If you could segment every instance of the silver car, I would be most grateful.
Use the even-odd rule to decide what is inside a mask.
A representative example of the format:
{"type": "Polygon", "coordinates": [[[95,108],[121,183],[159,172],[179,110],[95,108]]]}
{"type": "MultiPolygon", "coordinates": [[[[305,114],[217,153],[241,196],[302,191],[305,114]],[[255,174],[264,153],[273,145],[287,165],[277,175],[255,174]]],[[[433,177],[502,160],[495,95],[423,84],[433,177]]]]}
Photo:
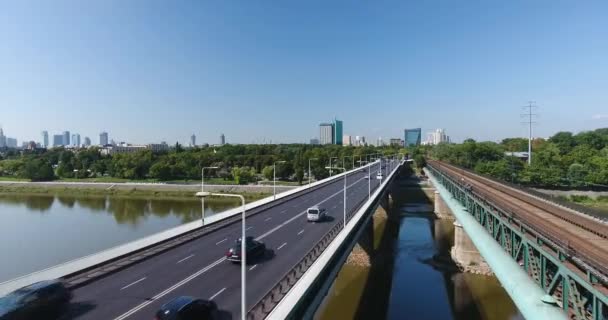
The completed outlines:
{"type": "Polygon", "coordinates": [[[326,210],[321,208],[318,207],[320,206],[314,206],[307,209],[307,220],[310,222],[318,222],[324,220],[326,217],[326,210]]]}

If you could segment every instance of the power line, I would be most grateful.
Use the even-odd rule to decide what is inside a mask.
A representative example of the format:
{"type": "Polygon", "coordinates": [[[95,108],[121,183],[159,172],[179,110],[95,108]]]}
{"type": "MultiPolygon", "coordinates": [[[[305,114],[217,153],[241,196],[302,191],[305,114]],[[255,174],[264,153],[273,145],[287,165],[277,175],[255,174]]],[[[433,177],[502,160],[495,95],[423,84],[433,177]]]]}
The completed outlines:
{"type": "Polygon", "coordinates": [[[527,112],[522,114],[521,115],[522,118],[527,118],[527,120],[522,123],[527,124],[528,124],[529,130],[528,156],[528,164],[531,164],[532,158],[532,125],[538,123],[534,121],[538,116],[538,114],[533,112],[534,109],[538,108],[535,101],[529,101],[527,106],[523,106],[522,109],[527,112]]]}

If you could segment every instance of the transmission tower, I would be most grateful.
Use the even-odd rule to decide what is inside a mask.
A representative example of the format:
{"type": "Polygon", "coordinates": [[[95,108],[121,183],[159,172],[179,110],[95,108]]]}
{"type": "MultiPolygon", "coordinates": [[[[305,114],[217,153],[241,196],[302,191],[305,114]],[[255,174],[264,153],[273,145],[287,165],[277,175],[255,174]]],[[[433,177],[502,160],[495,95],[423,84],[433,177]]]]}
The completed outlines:
{"type": "Polygon", "coordinates": [[[523,123],[528,125],[529,131],[528,154],[528,164],[531,164],[532,158],[532,125],[538,123],[534,121],[538,116],[538,113],[533,113],[533,110],[535,110],[539,107],[535,105],[535,101],[529,101],[527,106],[523,106],[522,109],[526,112],[520,115],[527,120],[523,123]]]}

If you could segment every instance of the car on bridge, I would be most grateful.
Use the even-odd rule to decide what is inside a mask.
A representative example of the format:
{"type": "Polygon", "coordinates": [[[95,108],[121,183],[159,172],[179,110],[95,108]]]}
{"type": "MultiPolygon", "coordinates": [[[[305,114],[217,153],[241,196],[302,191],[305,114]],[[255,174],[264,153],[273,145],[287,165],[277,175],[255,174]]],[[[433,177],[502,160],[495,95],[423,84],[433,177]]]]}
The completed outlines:
{"type": "Polygon", "coordinates": [[[48,280],[38,282],[16,290],[4,297],[0,298],[0,320],[49,319],[54,319],[58,318],[68,309],[72,295],[71,291],[59,280],[48,280]]]}
{"type": "Polygon", "coordinates": [[[317,206],[313,206],[307,209],[307,221],[312,222],[319,222],[324,220],[327,218],[326,214],[326,210],[317,206]]]}
{"type": "MultiPolygon", "coordinates": [[[[252,236],[248,236],[245,241],[246,245],[245,245],[247,261],[264,256],[266,252],[266,248],[265,244],[259,241],[254,240],[252,236]]],[[[241,262],[241,251],[242,239],[240,238],[236,240],[235,244],[226,254],[226,260],[233,262],[241,262]]]]}
{"type": "Polygon", "coordinates": [[[155,320],[208,320],[219,319],[219,313],[217,305],[214,301],[209,301],[187,296],[180,296],[168,302],[161,306],[160,310],[157,311],[155,320]]]}

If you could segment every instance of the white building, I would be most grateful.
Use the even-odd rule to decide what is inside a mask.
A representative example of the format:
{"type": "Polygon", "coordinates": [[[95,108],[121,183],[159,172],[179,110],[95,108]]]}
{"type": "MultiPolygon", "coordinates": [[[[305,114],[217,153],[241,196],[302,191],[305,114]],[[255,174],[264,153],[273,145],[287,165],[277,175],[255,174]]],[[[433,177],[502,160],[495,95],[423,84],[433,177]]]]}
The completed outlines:
{"type": "Polygon", "coordinates": [[[101,132],[99,138],[99,144],[102,146],[104,146],[108,144],[108,133],[106,132],[101,132]]]}
{"type": "Polygon", "coordinates": [[[17,148],[18,143],[17,140],[18,139],[7,137],[6,140],[6,147],[11,148],[17,148]]]}
{"type": "Polygon", "coordinates": [[[422,144],[429,145],[436,145],[442,143],[449,143],[450,139],[448,135],[446,134],[444,129],[436,129],[436,130],[427,134],[427,140],[422,144]]]}
{"type": "Polygon", "coordinates": [[[47,148],[49,145],[49,138],[48,131],[42,131],[43,144],[44,148],[47,148]]]}
{"type": "Polygon", "coordinates": [[[319,125],[320,131],[320,144],[324,145],[329,144],[333,144],[333,124],[329,123],[323,123],[319,125]]]}

